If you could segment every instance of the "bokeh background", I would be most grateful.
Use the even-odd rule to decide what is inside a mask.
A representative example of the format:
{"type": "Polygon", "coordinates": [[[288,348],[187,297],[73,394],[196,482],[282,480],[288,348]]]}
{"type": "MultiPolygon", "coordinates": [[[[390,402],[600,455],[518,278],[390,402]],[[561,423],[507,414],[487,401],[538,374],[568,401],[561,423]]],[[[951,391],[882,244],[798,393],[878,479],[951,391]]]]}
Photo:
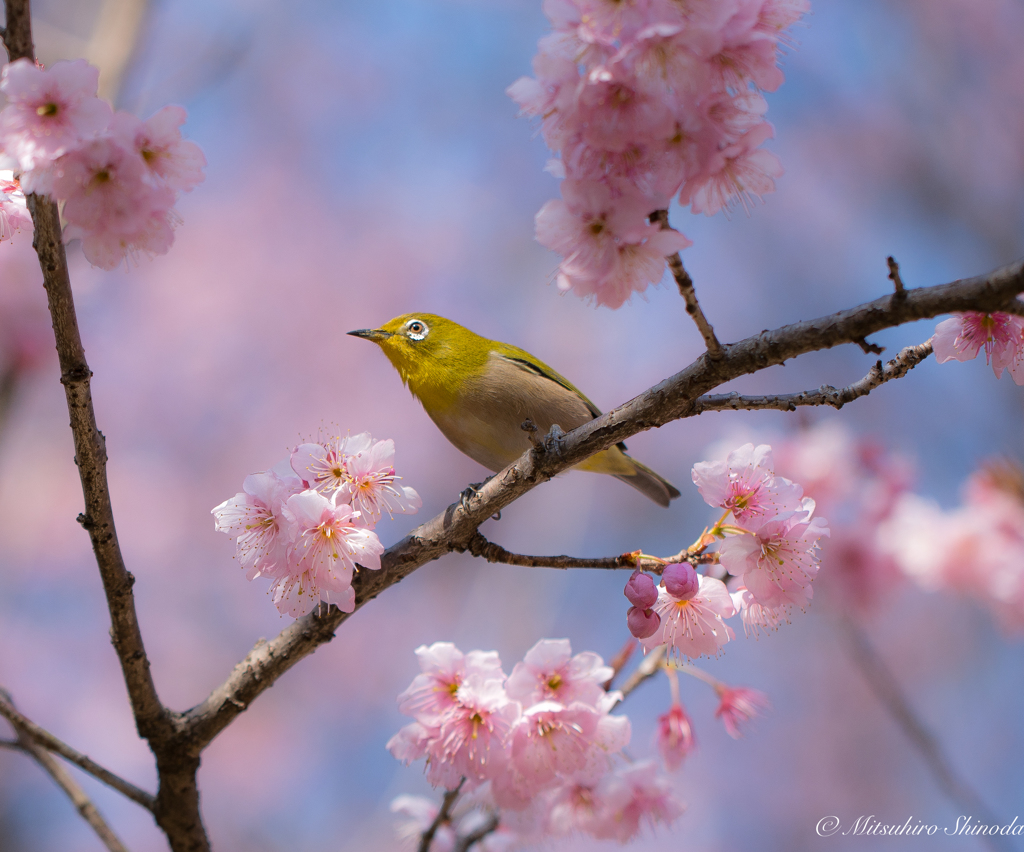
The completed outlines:
{"type": "MultiPolygon", "coordinates": [[[[169,101],[188,107],[187,133],[208,155],[207,181],[178,204],[183,223],[170,254],[110,273],[92,269],[74,246],[69,259],[100,424],[108,443],[115,512],[157,684],[164,701],[181,710],[201,700],[257,640],[286,626],[259,582],[247,583],[208,512],[321,425],[395,438],[399,471],[424,497],[422,513],[377,528],[387,545],[449,504],[484,471],[445,442],[377,349],[344,333],[414,310],[435,312],[536,353],[608,409],[690,363],[701,343],[673,287],[663,285],[614,313],[559,294],[551,282],[557,259],[533,241],[533,213],[557,192],[542,141],[503,91],[529,69],[536,41],[547,29],[538,0],[480,0],[76,2],[35,2],[41,58],[91,57],[105,67],[104,85],[120,107],[146,117],[169,101]]],[[[704,219],[673,210],[673,222],[695,242],[683,256],[708,315],[724,340],[848,307],[889,291],[885,255],[894,254],[910,287],[982,273],[1024,255],[1024,6],[1017,0],[818,0],[785,61],[786,84],[769,98],[775,150],[787,168],[776,192],[750,213],[704,219]]],[[[570,637],[574,648],[612,656],[626,639],[623,575],[514,569],[454,555],[426,566],[346,622],[336,639],[281,679],[206,751],[200,776],[205,820],[221,852],[318,852],[397,848],[387,804],[396,794],[428,791],[419,766],[400,766],[383,746],[402,723],[393,699],[417,672],[413,649],[439,639],[499,652],[507,671],[539,637],[570,637]]],[[[697,681],[682,684],[700,746],[675,779],[689,810],[677,823],[634,842],[646,850],[877,849],[873,838],[816,837],[813,826],[824,815],[954,825],[959,815],[851,662],[836,622],[848,608],[842,593],[821,589],[810,611],[771,637],[737,642],[705,667],[719,678],[768,692],[775,709],[737,742],[712,717],[714,695],[697,681]]],[[[87,536],[74,521],[82,501],[40,280],[27,237],[0,246],[0,328],[4,337],[6,413],[0,431],[0,680],[27,715],[113,770],[152,790],[151,755],[134,732],[87,536]]],[[[838,413],[715,413],[634,437],[630,451],[682,487],[685,496],[664,511],[623,485],[575,472],[537,489],[482,529],[509,550],[594,555],[674,552],[694,539],[711,515],[689,482],[691,466],[722,439],[778,441],[798,427],[831,418],[916,460],[917,490],[953,506],[965,476],[991,455],[1024,456],[1024,390],[984,366],[929,363],[838,413]]],[[[901,585],[863,625],[958,769],[1002,819],[1024,818],[1024,668],[1020,642],[999,632],[981,606],[901,585]]],[[[102,848],[59,791],[23,756],[0,749],[0,851],[43,852],[102,848]]],[[[790,391],[859,379],[874,357],[842,346],[735,383],[735,390],[790,391]]],[[[133,851],[167,848],[146,813],[86,778],[82,782],[133,851]]],[[[659,678],[630,697],[634,756],[649,755],[653,720],[669,706],[668,686],[659,678]]],[[[982,849],[975,838],[889,839],[890,849],[982,849]]],[[[935,323],[921,323],[877,336],[888,351],[927,339],[935,323]]],[[[570,849],[613,847],[580,839],[570,849]]]]}

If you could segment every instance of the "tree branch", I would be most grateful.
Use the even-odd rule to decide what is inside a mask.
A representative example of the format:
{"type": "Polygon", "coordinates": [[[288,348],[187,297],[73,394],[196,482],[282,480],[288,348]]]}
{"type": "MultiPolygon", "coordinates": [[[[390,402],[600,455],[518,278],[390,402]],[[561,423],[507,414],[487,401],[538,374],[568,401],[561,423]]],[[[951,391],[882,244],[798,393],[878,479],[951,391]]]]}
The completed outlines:
{"type": "MultiPolygon", "coordinates": [[[[39,258],[49,305],[75,445],[75,459],[79,469],[85,501],[85,511],[78,519],[89,534],[100,571],[112,619],[111,635],[121,663],[139,733],[146,738],[161,729],[169,729],[151,677],[135,611],[132,589],[134,577],[126,570],[118,544],[107,482],[105,439],[97,428],[90,387],[91,371],[86,360],[76,317],[57,206],[49,197],[29,194],[26,199],[34,224],[33,245],[39,258]]],[[[28,0],[5,0],[6,20],[5,44],[11,60],[26,58],[34,61],[28,0]]]]}
{"type": "MultiPolygon", "coordinates": [[[[710,358],[721,357],[722,348],[709,321],[705,317],[697,299],[692,279],[685,269],[679,253],[675,252],[667,257],[666,260],[672,272],[680,293],[685,300],[687,312],[695,322],[704,340],[710,358]]],[[[673,230],[669,222],[669,214],[667,209],[654,211],[649,218],[652,223],[659,223],[662,230],[673,230]]]]}
{"type": "Polygon", "coordinates": [[[462,777],[455,789],[446,791],[443,797],[442,802],[437,814],[429,827],[422,833],[418,847],[418,852],[429,852],[431,844],[440,826],[450,821],[451,817],[451,811],[465,783],[466,777],[462,777]]]}
{"type": "MultiPolygon", "coordinates": [[[[965,780],[961,778],[943,752],[939,741],[918,717],[903,693],[898,680],[871,644],[861,628],[849,618],[843,618],[841,622],[850,653],[871,690],[923,758],[941,791],[959,808],[967,814],[973,814],[979,823],[997,825],[1002,823],[965,780]]],[[[991,834],[980,836],[995,852],[1011,852],[1016,848],[1005,837],[991,834]]]]}
{"type": "Polygon", "coordinates": [[[471,539],[466,549],[474,556],[486,559],[489,563],[498,563],[524,567],[545,567],[561,569],[581,568],[604,569],[638,569],[660,574],[668,563],[687,562],[695,566],[717,563],[717,555],[713,553],[690,554],[685,550],[673,556],[662,559],[645,556],[639,551],[622,554],[614,557],[596,558],[581,558],[566,556],[533,556],[512,553],[486,539],[478,531],[471,539]]]}
{"type": "Polygon", "coordinates": [[[485,823],[465,836],[459,838],[453,848],[453,852],[467,852],[471,847],[496,830],[500,822],[500,815],[496,813],[492,813],[485,823]]]}
{"type": "MultiPolygon", "coordinates": [[[[104,819],[82,788],[53,756],[34,740],[34,734],[17,722],[6,711],[2,714],[11,722],[17,736],[17,742],[3,741],[4,746],[17,748],[33,758],[51,777],[69,798],[79,813],[91,827],[109,852],[127,852],[126,848],[104,819]]],[[[18,718],[31,725],[27,720],[20,716],[7,699],[9,697],[0,695],[0,700],[18,718]]]]}
{"type": "Polygon", "coordinates": [[[828,405],[838,409],[889,381],[901,378],[932,353],[932,343],[928,341],[919,345],[905,348],[885,365],[879,360],[864,378],[842,389],[824,385],[816,391],[806,391],[794,394],[747,396],[734,393],[702,396],[695,403],[699,411],[730,410],[752,410],[769,409],[793,411],[800,406],[828,405]]]}
{"type": "Polygon", "coordinates": [[[623,695],[623,700],[631,694],[638,686],[658,673],[663,667],[666,654],[666,645],[661,645],[648,652],[640,664],[631,674],[620,689],[623,695]]]}
{"type": "Polygon", "coordinates": [[[19,734],[32,740],[39,746],[60,755],[83,770],[148,810],[154,811],[155,797],[121,778],[66,744],[44,729],[24,716],[16,709],[4,690],[0,689],[0,715],[7,719],[19,734]]]}
{"type": "MultiPolygon", "coordinates": [[[[97,427],[90,387],[91,371],[86,360],[77,321],[57,206],[49,197],[29,194],[26,200],[34,225],[33,243],[43,275],[69,413],[86,510],[77,518],[90,536],[111,617],[111,639],[120,662],[138,732],[148,740],[156,758],[160,784],[153,813],[175,852],[205,852],[210,845],[201,821],[196,774],[199,764],[198,755],[190,751],[187,737],[183,737],[179,718],[159,701],[139,627],[132,589],[135,579],[127,570],[118,543],[106,474],[105,439],[97,427]]],[[[5,0],[7,27],[3,37],[11,60],[22,58],[34,60],[28,0],[5,0]]]]}
{"type": "MultiPolygon", "coordinates": [[[[1024,289],[1024,260],[988,274],[933,287],[908,289],[902,299],[891,295],[831,315],[784,326],[723,347],[722,358],[712,359],[707,352],[688,367],[621,406],[554,440],[542,442],[485,483],[468,500],[454,504],[384,552],[379,571],[360,570],[354,579],[356,610],[421,566],[452,551],[465,550],[483,522],[533,488],[600,451],[639,432],[699,414],[698,398],[721,384],[812,351],[855,342],[884,329],[954,311],[973,310],[990,312],[1005,309],[1024,289]]],[[[297,619],[270,642],[261,641],[205,701],[185,713],[181,724],[196,754],[281,675],[323,643],[331,640],[337,627],[350,616],[331,605],[297,619]]]]}

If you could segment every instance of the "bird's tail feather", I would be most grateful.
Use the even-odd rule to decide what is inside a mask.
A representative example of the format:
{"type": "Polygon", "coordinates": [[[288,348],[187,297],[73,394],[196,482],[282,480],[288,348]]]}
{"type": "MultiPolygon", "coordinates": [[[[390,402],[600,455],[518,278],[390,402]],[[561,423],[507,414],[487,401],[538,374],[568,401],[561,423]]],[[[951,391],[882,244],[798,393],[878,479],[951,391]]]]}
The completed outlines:
{"type": "Polygon", "coordinates": [[[625,474],[613,474],[617,478],[639,491],[652,500],[662,506],[668,507],[671,500],[680,496],[680,491],[662,477],[646,466],[626,455],[634,467],[635,473],[631,475],[625,474]]]}

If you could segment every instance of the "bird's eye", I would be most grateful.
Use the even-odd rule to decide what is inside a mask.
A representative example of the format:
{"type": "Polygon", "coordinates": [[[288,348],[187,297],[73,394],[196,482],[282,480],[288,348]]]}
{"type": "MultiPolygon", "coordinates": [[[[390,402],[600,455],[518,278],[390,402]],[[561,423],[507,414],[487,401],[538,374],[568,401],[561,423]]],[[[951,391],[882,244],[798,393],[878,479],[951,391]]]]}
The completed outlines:
{"type": "Polygon", "coordinates": [[[413,340],[421,340],[426,337],[428,330],[426,324],[418,320],[413,320],[407,324],[407,336],[413,340]]]}

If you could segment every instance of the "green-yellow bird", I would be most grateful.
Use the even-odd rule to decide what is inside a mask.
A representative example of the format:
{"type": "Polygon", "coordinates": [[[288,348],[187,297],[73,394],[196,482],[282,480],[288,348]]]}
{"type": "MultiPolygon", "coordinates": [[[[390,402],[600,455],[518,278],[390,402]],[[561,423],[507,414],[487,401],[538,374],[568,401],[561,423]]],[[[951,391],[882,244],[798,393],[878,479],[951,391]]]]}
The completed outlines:
{"type": "MultiPolygon", "coordinates": [[[[493,472],[498,472],[521,456],[532,445],[521,425],[529,418],[544,436],[554,423],[567,432],[599,416],[601,412],[573,384],[538,359],[515,346],[484,338],[441,316],[420,313],[398,316],[378,329],[360,329],[348,333],[377,342],[438,428],[458,449],[493,472]]],[[[620,443],[592,456],[574,468],[613,475],[664,507],[681,493],[665,479],[624,453],[625,445],[620,443]]]]}

